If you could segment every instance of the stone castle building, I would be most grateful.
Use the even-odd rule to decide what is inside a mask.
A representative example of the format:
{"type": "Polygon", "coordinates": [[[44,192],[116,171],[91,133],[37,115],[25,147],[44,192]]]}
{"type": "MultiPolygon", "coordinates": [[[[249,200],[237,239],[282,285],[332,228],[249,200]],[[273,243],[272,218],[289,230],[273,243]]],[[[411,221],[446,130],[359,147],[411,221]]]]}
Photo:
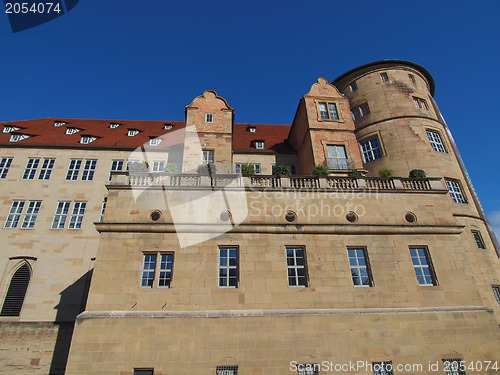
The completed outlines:
{"type": "Polygon", "coordinates": [[[249,124],[235,123],[233,108],[213,90],[207,90],[186,106],[184,122],[65,119],[48,118],[1,123],[0,143],[1,233],[3,245],[0,260],[0,373],[156,375],[177,374],[273,375],[278,374],[457,374],[498,373],[500,364],[500,251],[449,131],[433,99],[435,87],[432,77],[423,67],[407,61],[387,60],[360,66],[331,82],[321,77],[300,100],[292,125],[249,124]],[[414,178],[409,175],[411,170],[424,170],[427,177],[414,178]]]}

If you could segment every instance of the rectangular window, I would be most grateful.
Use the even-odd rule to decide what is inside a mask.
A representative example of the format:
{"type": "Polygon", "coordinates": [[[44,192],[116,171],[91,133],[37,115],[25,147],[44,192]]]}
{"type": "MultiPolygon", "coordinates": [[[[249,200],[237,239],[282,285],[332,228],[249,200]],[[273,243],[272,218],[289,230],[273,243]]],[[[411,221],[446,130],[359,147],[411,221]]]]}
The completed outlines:
{"type": "Polygon", "coordinates": [[[354,120],[356,120],[369,114],[370,114],[370,109],[367,103],[362,104],[362,105],[355,107],[351,110],[352,114],[354,120]]]}
{"type": "Polygon", "coordinates": [[[393,369],[392,366],[392,361],[387,361],[383,362],[374,362],[372,363],[374,375],[394,375],[393,369]]]}
{"type": "Polygon", "coordinates": [[[432,147],[435,151],[443,152],[447,152],[442,141],[440,134],[437,132],[429,130],[427,130],[427,135],[429,140],[432,147]]]}
{"type": "Polygon", "coordinates": [[[9,214],[5,223],[4,228],[16,228],[20,219],[21,214],[25,204],[25,200],[19,201],[21,200],[14,200],[12,203],[9,213],[9,214]]]}
{"type": "Polygon", "coordinates": [[[423,109],[424,109],[428,110],[429,108],[427,103],[425,99],[420,98],[416,97],[413,97],[413,98],[416,108],[423,109]]]}
{"type": "Polygon", "coordinates": [[[56,211],[51,228],[54,229],[63,229],[66,221],[70,206],[71,201],[59,201],[57,206],[56,211]]]}
{"type": "Polygon", "coordinates": [[[213,123],[213,114],[211,113],[206,113],[205,120],[206,123],[213,123]]]}
{"type": "MultiPolygon", "coordinates": [[[[261,172],[260,168],[260,164],[248,164],[252,166],[255,172],[255,174],[260,174],[261,172]]],[[[241,169],[242,163],[239,163],[235,164],[235,173],[239,174],[240,172],[241,174],[241,169]]]]}
{"type": "Polygon", "coordinates": [[[66,177],[66,180],[77,180],[80,168],[82,163],[82,159],[71,159],[70,161],[70,165],[69,165],[66,177]]]}
{"type": "Polygon", "coordinates": [[[25,171],[22,178],[24,180],[30,180],[34,179],[39,163],[40,159],[38,158],[29,158],[28,161],[25,171]]]}
{"type": "Polygon", "coordinates": [[[122,171],[123,170],[124,160],[113,160],[111,165],[109,177],[109,181],[111,181],[112,176],[112,172],[122,171]]]}
{"type": "Polygon", "coordinates": [[[40,201],[29,201],[25,216],[23,222],[21,226],[22,229],[31,229],[34,227],[40,208],[42,202],[40,201]]]}
{"type": "Polygon", "coordinates": [[[71,229],[81,229],[83,219],[86,207],[86,202],[74,202],[73,209],[68,228],[71,229]]]}
{"type": "Polygon", "coordinates": [[[216,375],[237,375],[238,373],[238,366],[217,366],[216,369],[216,375]]]}
{"type": "Polygon", "coordinates": [[[308,287],[307,276],[307,269],[306,264],[305,253],[304,248],[300,247],[287,247],[286,250],[288,281],[290,287],[308,287]]]}
{"type": "Polygon", "coordinates": [[[412,261],[417,278],[420,285],[425,286],[433,286],[437,285],[437,281],[435,275],[430,258],[429,254],[428,249],[424,247],[418,248],[410,248],[410,252],[412,261]]]}
{"type": "Polygon", "coordinates": [[[202,164],[212,164],[214,161],[214,151],[212,150],[203,150],[202,159],[202,164]]]}
{"type": "Polygon", "coordinates": [[[42,164],[38,179],[41,180],[49,180],[51,175],[52,171],[55,161],[55,159],[51,158],[45,158],[42,164]]]}
{"type": "Polygon", "coordinates": [[[96,140],[97,138],[98,137],[90,136],[81,136],[80,143],[81,144],[89,144],[96,140]]]}
{"type": "Polygon", "coordinates": [[[458,203],[467,203],[459,181],[449,180],[445,180],[446,184],[453,202],[458,203]]]}
{"type": "Polygon", "coordinates": [[[82,175],[82,180],[87,181],[93,180],[93,178],[95,171],[97,160],[93,159],[90,159],[85,161],[85,163],[82,175]]]}
{"type": "Polygon", "coordinates": [[[143,266],[141,280],[141,287],[152,288],[154,280],[156,267],[156,262],[157,254],[144,254],[143,266]]]}
{"type": "Polygon", "coordinates": [[[338,120],[339,118],[336,103],[319,102],[318,105],[321,120],[322,119],[331,119],[338,120]]]}
{"type": "Polygon", "coordinates": [[[134,375],[154,375],[154,369],[134,369],[134,375]]]}
{"type": "Polygon", "coordinates": [[[255,141],[255,148],[258,149],[264,149],[265,145],[264,141],[255,141]]]}
{"type": "Polygon", "coordinates": [[[128,131],[127,135],[131,137],[134,136],[136,136],[139,132],[139,130],[135,129],[128,129],[128,131]]]}
{"type": "Polygon", "coordinates": [[[486,248],[481,234],[480,232],[475,230],[471,230],[473,238],[476,243],[476,244],[479,249],[484,249],[486,248]]]}
{"type": "Polygon", "coordinates": [[[382,157],[383,155],[379,140],[377,136],[359,143],[361,147],[362,151],[363,157],[365,163],[382,157]]]}
{"type": "Polygon", "coordinates": [[[149,145],[152,146],[158,146],[160,144],[161,140],[161,138],[151,138],[149,142],[149,145]]]}
{"type": "Polygon", "coordinates": [[[8,157],[3,157],[0,161],[0,179],[4,179],[6,178],[13,159],[14,158],[8,157]]]}
{"type": "Polygon", "coordinates": [[[494,295],[498,304],[500,305],[500,286],[498,285],[493,285],[492,288],[494,295]]]}
{"type": "Polygon", "coordinates": [[[238,249],[235,247],[224,247],[219,249],[219,282],[218,286],[221,288],[238,288],[238,249]]]}
{"type": "Polygon", "coordinates": [[[160,254],[160,265],[158,283],[158,287],[169,288],[171,283],[172,278],[173,266],[173,254],[160,254]]]}
{"type": "Polygon", "coordinates": [[[165,162],[163,161],[154,161],[153,164],[152,172],[156,172],[156,173],[165,171],[164,170],[165,162]]]}
{"type": "Polygon", "coordinates": [[[99,222],[103,222],[103,220],[105,212],[107,201],[107,197],[105,197],[102,204],[101,211],[100,215],[99,222]]]}
{"type": "Polygon", "coordinates": [[[460,357],[457,359],[443,359],[444,369],[447,375],[466,375],[465,368],[465,364],[460,357]]]}
{"type": "Polygon", "coordinates": [[[319,364],[297,364],[297,374],[300,375],[319,375],[319,368],[320,368],[319,364]]]}
{"type": "Polygon", "coordinates": [[[372,287],[371,273],[367,256],[366,249],[364,248],[347,248],[351,274],[354,286],[361,287],[372,287]]]}
{"type": "Polygon", "coordinates": [[[329,169],[340,170],[345,170],[349,169],[349,165],[346,153],[345,147],[341,145],[327,145],[328,163],[329,169]]]}
{"type": "Polygon", "coordinates": [[[384,72],[385,73],[380,73],[380,75],[382,82],[387,82],[389,80],[388,75],[388,74],[384,72]]]}
{"type": "Polygon", "coordinates": [[[357,91],[358,87],[356,82],[353,82],[350,86],[351,92],[353,92],[357,91]]]}

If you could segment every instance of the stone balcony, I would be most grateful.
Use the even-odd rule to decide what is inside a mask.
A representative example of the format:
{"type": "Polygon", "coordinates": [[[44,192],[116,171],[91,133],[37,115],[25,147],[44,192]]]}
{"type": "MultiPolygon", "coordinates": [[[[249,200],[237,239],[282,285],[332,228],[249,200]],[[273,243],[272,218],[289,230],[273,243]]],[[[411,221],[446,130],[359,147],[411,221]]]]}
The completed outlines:
{"type": "Polygon", "coordinates": [[[333,190],[355,190],[426,192],[447,192],[441,178],[427,178],[423,179],[407,178],[344,177],[328,176],[290,176],[262,175],[244,176],[237,174],[217,174],[213,176],[206,176],[195,174],[140,173],[118,172],[113,172],[110,185],[122,185],[136,187],[151,187],[155,186],[169,188],[232,188],[263,189],[310,189],[333,190]]]}

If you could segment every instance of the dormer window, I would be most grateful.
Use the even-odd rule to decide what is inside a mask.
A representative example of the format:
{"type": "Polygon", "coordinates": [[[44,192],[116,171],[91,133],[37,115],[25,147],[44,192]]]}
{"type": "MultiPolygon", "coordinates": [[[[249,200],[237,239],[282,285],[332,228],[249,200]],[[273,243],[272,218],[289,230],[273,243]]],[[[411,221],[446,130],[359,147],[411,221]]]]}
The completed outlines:
{"type": "Polygon", "coordinates": [[[256,127],[248,127],[247,130],[252,133],[255,133],[256,131],[256,127]]]}
{"type": "Polygon", "coordinates": [[[264,141],[258,140],[259,141],[255,141],[255,148],[258,149],[264,149],[265,143],[264,145],[264,141]]]}
{"type": "Polygon", "coordinates": [[[94,136],[81,136],[80,144],[89,144],[96,140],[98,138],[94,136]]]}
{"type": "Polygon", "coordinates": [[[3,133],[12,133],[12,132],[20,130],[21,128],[9,125],[4,125],[3,133]]]}
{"type": "Polygon", "coordinates": [[[171,124],[164,124],[163,129],[165,130],[169,130],[173,128],[173,125],[171,124]]]}
{"type": "Polygon", "coordinates": [[[27,135],[19,133],[13,133],[10,138],[9,141],[10,142],[18,142],[31,137],[30,135],[27,135]]]}
{"type": "Polygon", "coordinates": [[[139,134],[139,130],[135,129],[128,129],[128,133],[127,135],[131,137],[133,136],[137,136],[135,135],[139,134]]]}
{"type": "Polygon", "coordinates": [[[55,127],[60,127],[66,125],[67,123],[63,121],[55,121],[54,124],[55,127]]]}
{"type": "Polygon", "coordinates": [[[151,138],[149,141],[149,145],[152,146],[158,146],[160,144],[161,140],[161,138],[151,138]]]}
{"type": "Polygon", "coordinates": [[[118,128],[121,124],[117,123],[110,123],[109,128],[114,129],[114,128],[118,128]]]}
{"type": "Polygon", "coordinates": [[[213,113],[206,113],[205,118],[205,122],[208,123],[213,123],[213,113]]]}
{"type": "Polygon", "coordinates": [[[80,131],[82,129],[74,128],[71,127],[66,129],[66,133],[67,135],[71,135],[76,133],[80,131]]]}

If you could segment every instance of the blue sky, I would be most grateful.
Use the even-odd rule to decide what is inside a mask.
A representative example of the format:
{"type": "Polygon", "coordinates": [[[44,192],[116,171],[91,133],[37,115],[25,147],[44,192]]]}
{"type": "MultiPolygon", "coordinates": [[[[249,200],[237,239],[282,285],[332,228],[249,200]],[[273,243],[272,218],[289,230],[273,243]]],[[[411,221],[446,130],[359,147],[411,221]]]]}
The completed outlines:
{"type": "Polygon", "coordinates": [[[348,70],[369,62],[385,59],[409,60],[424,66],[434,77],[436,84],[435,98],[448,123],[486,211],[500,236],[500,199],[497,186],[500,181],[495,166],[499,160],[497,148],[500,131],[498,116],[500,77],[499,69],[500,1],[484,1],[472,3],[468,1],[342,1],[338,0],[290,1],[179,1],[82,0],[69,13],[46,24],[18,33],[12,34],[6,14],[0,14],[0,40],[2,48],[0,63],[0,122],[46,117],[159,120],[184,120],[184,106],[206,89],[214,89],[234,107],[236,122],[291,123],[300,98],[320,75],[332,80],[348,70]]]}

